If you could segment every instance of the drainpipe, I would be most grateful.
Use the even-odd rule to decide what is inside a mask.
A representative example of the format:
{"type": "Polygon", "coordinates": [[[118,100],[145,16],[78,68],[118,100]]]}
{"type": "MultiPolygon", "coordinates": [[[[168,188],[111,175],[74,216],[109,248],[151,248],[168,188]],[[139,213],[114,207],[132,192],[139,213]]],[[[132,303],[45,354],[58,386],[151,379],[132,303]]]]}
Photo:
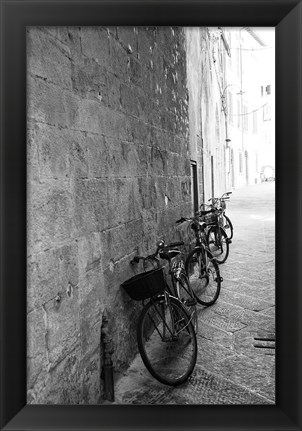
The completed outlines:
{"type": "Polygon", "coordinates": [[[108,320],[106,316],[103,316],[101,330],[101,344],[103,355],[103,365],[102,369],[101,378],[104,382],[104,399],[110,401],[114,401],[114,387],[113,370],[112,355],[114,351],[112,339],[110,335],[109,336],[108,320]]]}

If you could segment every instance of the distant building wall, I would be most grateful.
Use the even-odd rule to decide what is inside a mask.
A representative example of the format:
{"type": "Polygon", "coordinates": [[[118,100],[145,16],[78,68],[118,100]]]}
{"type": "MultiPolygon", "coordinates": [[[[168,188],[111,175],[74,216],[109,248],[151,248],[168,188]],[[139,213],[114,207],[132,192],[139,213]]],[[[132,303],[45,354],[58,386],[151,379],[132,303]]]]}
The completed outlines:
{"type": "MultiPolygon", "coordinates": [[[[143,254],[152,252],[158,239],[163,236],[168,240],[175,239],[174,222],[178,217],[191,214],[191,184],[187,80],[184,30],[179,28],[166,28],[34,27],[28,29],[28,66],[27,73],[28,97],[28,323],[28,403],[57,404],[99,403],[102,399],[100,333],[103,315],[108,316],[114,348],[113,361],[116,373],[125,369],[136,352],[136,325],[139,308],[120,287],[120,283],[135,274],[128,263],[137,252],[143,254]]],[[[208,113],[204,123],[215,119],[215,109],[208,113]]]]}
{"type": "Polygon", "coordinates": [[[226,139],[225,116],[223,111],[222,100],[223,91],[225,86],[225,50],[222,43],[219,30],[210,28],[203,27],[201,30],[201,44],[202,66],[200,71],[201,91],[202,132],[203,148],[204,184],[204,194],[206,202],[213,195],[218,196],[226,191],[226,158],[225,153],[226,139]]]}
{"type": "Polygon", "coordinates": [[[200,204],[204,199],[204,183],[203,160],[202,117],[201,105],[202,101],[201,95],[203,84],[202,80],[203,78],[201,71],[202,67],[201,33],[202,29],[198,27],[194,28],[186,28],[185,31],[186,38],[187,64],[187,76],[189,99],[189,120],[190,142],[190,156],[192,161],[196,163],[197,172],[198,194],[198,203],[200,204]]]}

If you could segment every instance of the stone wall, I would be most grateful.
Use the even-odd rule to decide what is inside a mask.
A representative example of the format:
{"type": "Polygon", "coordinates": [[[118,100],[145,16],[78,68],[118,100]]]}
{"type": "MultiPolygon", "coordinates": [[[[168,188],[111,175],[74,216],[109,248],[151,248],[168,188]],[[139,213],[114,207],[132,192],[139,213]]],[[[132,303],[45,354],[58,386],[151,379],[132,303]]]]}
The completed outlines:
{"type": "Polygon", "coordinates": [[[108,317],[114,348],[113,361],[116,374],[126,368],[136,351],[136,323],[140,306],[129,299],[119,284],[134,274],[129,262],[137,252],[143,254],[154,251],[156,240],[163,236],[167,241],[178,239],[173,224],[176,219],[191,212],[189,139],[185,41],[183,29],[167,27],[162,28],[28,27],[27,51],[28,157],[28,403],[57,404],[93,404],[102,402],[100,332],[103,315],[108,317]]]}

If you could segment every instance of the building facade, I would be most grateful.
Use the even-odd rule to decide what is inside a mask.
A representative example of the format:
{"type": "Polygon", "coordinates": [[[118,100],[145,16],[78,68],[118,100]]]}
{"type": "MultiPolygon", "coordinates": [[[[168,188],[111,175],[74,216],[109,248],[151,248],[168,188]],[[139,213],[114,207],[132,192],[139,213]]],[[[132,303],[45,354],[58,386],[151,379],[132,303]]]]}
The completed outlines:
{"type": "Polygon", "coordinates": [[[248,27],[242,28],[225,28],[224,32],[229,48],[230,55],[226,57],[226,85],[223,92],[227,115],[227,186],[236,188],[259,183],[262,179],[261,174],[263,167],[267,164],[274,166],[275,153],[274,134],[274,79],[274,53],[266,40],[265,30],[261,32],[248,27]]]}

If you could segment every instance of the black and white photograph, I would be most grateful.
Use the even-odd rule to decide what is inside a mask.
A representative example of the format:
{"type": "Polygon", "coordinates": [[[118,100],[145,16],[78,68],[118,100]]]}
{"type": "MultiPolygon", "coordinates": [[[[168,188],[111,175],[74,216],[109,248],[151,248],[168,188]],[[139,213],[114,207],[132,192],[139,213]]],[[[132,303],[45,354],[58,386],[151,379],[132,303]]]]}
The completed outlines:
{"type": "Polygon", "coordinates": [[[275,212],[275,184],[279,183],[275,169],[275,27],[230,27],[130,26],[30,26],[26,27],[27,225],[26,289],[27,305],[27,405],[276,405],[276,371],[275,366],[276,339],[275,212]]]}

